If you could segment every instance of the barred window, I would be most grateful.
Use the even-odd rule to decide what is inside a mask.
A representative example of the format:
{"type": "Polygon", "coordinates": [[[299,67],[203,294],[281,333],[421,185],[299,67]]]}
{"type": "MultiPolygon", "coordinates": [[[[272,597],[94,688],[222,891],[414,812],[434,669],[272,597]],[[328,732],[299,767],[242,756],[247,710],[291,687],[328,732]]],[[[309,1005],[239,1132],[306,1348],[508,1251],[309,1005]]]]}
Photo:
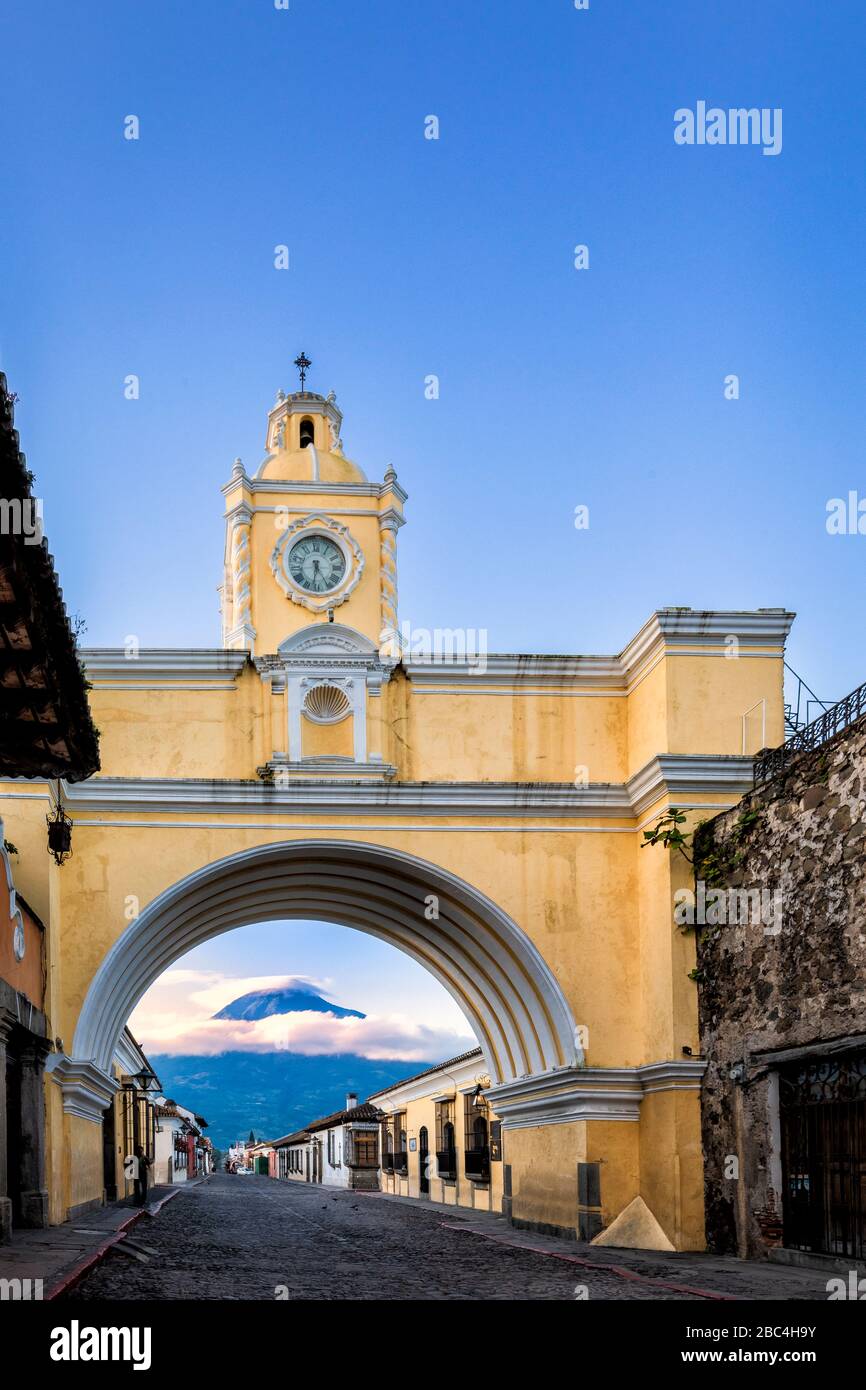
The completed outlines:
{"type": "Polygon", "coordinates": [[[408,1147],[406,1125],[406,1112],[395,1112],[387,1122],[387,1133],[385,1137],[386,1144],[390,1143],[390,1150],[386,1150],[386,1157],[390,1154],[392,1170],[401,1175],[408,1175],[408,1147]]]}
{"type": "Polygon", "coordinates": [[[455,1181],[457,1176],[457,1156],[455,1114],[455,1104],[453,1099],[436,1102],[435,1112],[436,1124],[436,1156],[438,1176],[447,1181],[455,1181]]]}
{"type": "Polygon", "coordinates": [[[464,1167],[466,1175],[472,1182],[489,1183],[490,1173],[489,1112],[480,1086],[474,1091],[466,1094],[464,1100],[464,1167]]]}
{"type": "Polygon", "coordinates": [[[436,1107],[436,1144],[437,1152],[454,1151],[456,1147],[456,1134],[454,1120],[454,1099],[437,1102],[436,1107]]]}

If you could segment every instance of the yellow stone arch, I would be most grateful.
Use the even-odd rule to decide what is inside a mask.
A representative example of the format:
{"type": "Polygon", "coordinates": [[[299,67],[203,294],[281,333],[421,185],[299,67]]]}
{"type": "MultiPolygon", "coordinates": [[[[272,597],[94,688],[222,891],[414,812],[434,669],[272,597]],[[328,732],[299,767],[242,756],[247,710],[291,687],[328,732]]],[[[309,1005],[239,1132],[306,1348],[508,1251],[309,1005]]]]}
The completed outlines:
{"type": "Polygon", "coordinates": [[[73,824],[73,857],[60,869],[44,855],[45,813],[57,792],[35,782],[0,787],[4,822],[22,857],[15,881],[48,929],[47,1009],[56,1043],[47,1090],[48,1185],[53,1221],[103,1200],[102,1115],[117,1089],[111,1054],[131,1008],[161,971],[207,936],[270,917],[322,917],[378,936],[418,959],[457,999],[484,1052],[503,1140],[513,1218],[526,1224],[569,1231],[609,1226],[639,1197],[675,1248],[704,1246],[699,1094],[701,1083],[693,943],[673,925],[673,893],[690,880],[686,860],[659,849],[641,850],[642,832],[674,805],[696,820],[728,807],[751,786],[753,753],[784,738],[783,649],[793,615],[779,608],[726,612],[663,607],[614,655],[579,655],[568,600],[538,589],[537,601],[562,607],[562,655],[491,653],[482,629],[426,631],[398,616],[397,545],[407,496],[390,465],[378,483],[343,454],[337,398],[304,390],[279,397],[269,413],[263,462],[250,472],[238,458],[226,483],[220,647],[180,649],[125,647],[83,651],[102,760],[100,775],[58,791],[73,824]],[[424,916],[428,899],[438,899],[438,920],[424,916]],[[600,1193],[599,1209],[586,1211],[588,1192],[600,1193]]]}
{"type": "Polygon", "coordinates": [[[500,1083],[578,1063],[574,1021],[559,984],[528,936],[493,902],[448,871],[399,850],[353,841],[303,839],[256,846],[229,856],[192,873],[162,893],[118,937],[95,974],[80,1012],[68,1069],[73,1075],[89,1063],[109,1078],[110,1065],[123,1027],[144,991],[173,963],[200,943],[234,928],[266,920],[298,918],[326,920],[365,931],[399,948],[432,973],[458,1003],[473,1028],[495,1082],[500,1083]]]}

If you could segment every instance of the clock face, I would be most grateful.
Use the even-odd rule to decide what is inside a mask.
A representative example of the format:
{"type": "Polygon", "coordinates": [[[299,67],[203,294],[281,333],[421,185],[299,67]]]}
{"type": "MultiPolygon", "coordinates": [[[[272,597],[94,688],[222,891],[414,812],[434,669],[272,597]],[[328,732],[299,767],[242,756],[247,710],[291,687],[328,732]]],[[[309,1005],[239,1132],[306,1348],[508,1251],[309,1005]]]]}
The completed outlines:
{"type": "Polygon", "coordinates": [[[298,586],[311,593],[324,593],[338,586],[346,574],[346,560],[342,549],[327,536],[313,535],[301,539],[292,546],[287,558],[287,570],[292,579],[298,586]]]}

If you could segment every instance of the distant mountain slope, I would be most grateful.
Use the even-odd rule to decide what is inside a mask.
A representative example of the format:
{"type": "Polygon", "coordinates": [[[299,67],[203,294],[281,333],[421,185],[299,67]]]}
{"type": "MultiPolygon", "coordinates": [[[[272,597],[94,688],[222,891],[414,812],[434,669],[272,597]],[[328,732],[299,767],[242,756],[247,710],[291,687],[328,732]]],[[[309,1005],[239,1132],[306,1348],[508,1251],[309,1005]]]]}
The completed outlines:
{"type": "Polygon", "coordinates": [[[308,1056],[284,1051],[258,1053],[234,1051],[210,1056],[148,1054],[164,1093],[207,1119],[209,1127],[206,1132],[216,1146],[224,1151],[230,1143],[247,1137],[251,1129],[270,1140],[302,1128],[306,1123],[343,1108],[347,1091],[356,1091],[361,1102],[370,1094],[433,1065],[432,1061],[373,1060],[350,1054],[308,1056]]]}
{"type": "Polygon", "coordinates": [[[263,989],[251,992],[239,997],[212,1016],[216,1019],[247,1020],[260,1020],[271,1016],[306,1011],[329,1013],[338,1018],[355,1017],[363,1020],[366,1015],[356,1010],[343,1007],[326,1000],[309,988],[293,986],[280,989],[263,989]]]}

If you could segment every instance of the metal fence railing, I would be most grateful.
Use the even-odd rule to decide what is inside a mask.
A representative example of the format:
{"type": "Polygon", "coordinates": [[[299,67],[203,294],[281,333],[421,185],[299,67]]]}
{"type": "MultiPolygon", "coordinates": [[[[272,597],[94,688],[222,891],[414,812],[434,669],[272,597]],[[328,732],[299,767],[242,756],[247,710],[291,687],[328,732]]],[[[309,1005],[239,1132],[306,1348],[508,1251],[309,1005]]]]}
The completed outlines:
{"type": "Polygon", "coordinates": [[[785,770],[792,760],[801,753],[816,749],[840,732],[857,722],[866,712],[866,682],[850,694],[829,708],[777,748],[768,750],[756,757],[754,764],[754,781],[756,785],[769,780],[785,770]]]}

